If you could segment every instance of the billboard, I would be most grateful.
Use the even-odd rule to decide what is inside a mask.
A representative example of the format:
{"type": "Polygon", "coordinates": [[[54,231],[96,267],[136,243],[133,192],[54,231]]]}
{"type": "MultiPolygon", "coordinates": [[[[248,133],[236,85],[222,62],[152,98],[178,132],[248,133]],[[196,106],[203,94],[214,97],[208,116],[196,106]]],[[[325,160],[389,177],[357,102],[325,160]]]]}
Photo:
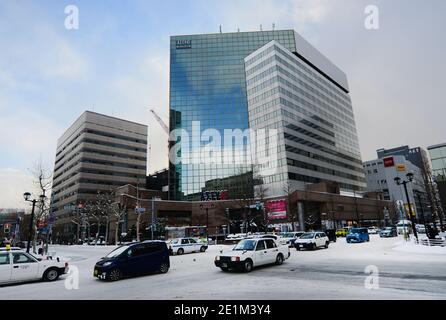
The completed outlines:
{"type": "Polygon", "coordinates": [[[268,219],[272,220],[281,219],[286,219],[287,215],[287,212],[286,207],[287,209],[286,201],[285,199],[281,199],[279,200],[267,201],[265,206],[268,217],[268,219]]]}

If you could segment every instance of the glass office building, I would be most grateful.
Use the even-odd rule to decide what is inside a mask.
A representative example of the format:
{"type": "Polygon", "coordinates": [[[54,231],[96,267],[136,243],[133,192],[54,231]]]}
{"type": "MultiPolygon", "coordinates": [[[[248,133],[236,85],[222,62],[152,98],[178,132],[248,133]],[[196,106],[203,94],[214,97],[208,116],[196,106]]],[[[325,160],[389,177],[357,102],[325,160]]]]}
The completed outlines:
{"type": "MultiPolygon", "coordinates": [[[[302,71],[315,74],[322,78],[322,88],[318,88],[319,95],[324,95],[331,99],[330,108],[318,108],[324,112],[313,110],[313,117],[320,120],[320,127],[328,127],[328,140],[335,141],[336,146],[322,144],[322,148],[329,149],[336,153],[340,153],[352,160],[342,162],[355,169],[362,166],[348,91],[347,80],[343,72],[332,64],[293,30],[226,33],[172,36],[170,43],[170,130],[183,129],[189,133],[191,139],[195,138],[208,129],[215,129],[223,137],[225,129],[248,129],[250,125],[250,116],[248,112],[248,99],[246,83],[245,58],[274,39],[287,51],[299,56],[302,62],[309,71],[302,71]],[[329,113],[333,108],[339,113],[334,122],[329,113]],[[193,131],[195,123],[199,121],[199,130],[193,131]]],[[[249,161],[245,162],[237,160],[233,163],[227,162],[208,164],[184,162],[170,163],[169,174],[169,199],[182,200],[199,198],[202,191],[209,190],[227,190],[231,198],[237,197],[250,190],[240,190],[241,186],[249,186],[258,180],[249,173],[253,170],[249,161]]],[[[192,144],[187,144],[183,136],[171,142],[171,152],[183,158],[187,152],[191,158],[200,151],[192,144]],[[180,147],[174,150],[173,146],[180,147]]],[[[345,186],[364,188],[364,182],[355,180],[357,176],[360,180],[365,178],[359,174],[352,179],[342,180],[345,186]]],[[[325,158],[332,162],[339,158],[339,154],[332,154],[325,158]]],[[[249,147],[249,139],[243,139],[241,143],[243,148],[249,147]]],[[[204,145],[211,140],[206,134],[200,143],[204,145]]],[[[329,165],[327,170],[331,170],[330,178],[337,174],[329,165]]],[[[321,179],[328,176],[317,176],[321,179]]]]}
{"type": "MultiPolygon", "coordinates": [[[[284,184],[294,189],[303,189],[305,184],[326,181],[336,182],[345,191],[363,191],[365,187],[365,179],[360,154],[353,111],[345,76],[323,56],[318,56],[316,51],[306,42],[301,43],[300,38],[297,43],[307,57],[294,53],[276,41],[272,41],[245,58],[248,104],[250,129],[277,129],[277,143],[271,144],[266,148],[277,169],[261,175],[262,166],[254,166],[254,174],[262,176],[263,186],[269,196],[283,195],[284,184]]],[[[256,147],[260,154],[265,149],[256,147]]],[[[252,143],[263,144],[261,139],[252,143]]]]}
{"type": "MultiPolygon", "coordinates": [[[[272,40],[277,40],[290,50],[295,51],[295,34],[293,30],[275,31],[246,32],[172,36],[170,44],[170,131],[181,128],[192,133],[192,121],[199,121],[201,132],[209,128],[217,129],[223,134],[223,129],[237,129],[244,130],[248,128],[248,112],[244,63],[244,58],[254,51],[272,40]]],[[[231,190],[237,186],[250,184],[244,179],[251,179],[247,173],[251,171],[251,166],[247,164],[181,164],[175,165],[171,164],[169,176],[169,190],[170,198],[180,200],[198,198],[200,192],[206,189],[206,182],[212,181],[212,189],[231,190]],[[220,186],[215,181],[222,181],[220,186]]]]}

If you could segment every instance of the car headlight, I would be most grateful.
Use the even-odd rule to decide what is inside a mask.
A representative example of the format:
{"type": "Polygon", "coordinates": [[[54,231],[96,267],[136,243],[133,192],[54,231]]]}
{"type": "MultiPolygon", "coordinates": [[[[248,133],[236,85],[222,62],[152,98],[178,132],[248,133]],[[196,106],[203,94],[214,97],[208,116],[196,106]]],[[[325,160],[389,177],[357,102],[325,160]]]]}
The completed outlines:
{"type": "Polygon", "coordinates": [[[216,256],[215,259],[215,261],[219,261],[220,260],[220,256],[216,256]]]}
{"type": "Polygon", "coordinates": [[[239,262],[240,261],[240,257],[236,256],[238,257],[231,257],[231,261],[239,262]]]}
{"type": "Polygon", "coordinates": [[[103,265],[103,267],[106,267],[112,264],[112,262],[108,261],[110,262],[105,262],[103,265]]]}

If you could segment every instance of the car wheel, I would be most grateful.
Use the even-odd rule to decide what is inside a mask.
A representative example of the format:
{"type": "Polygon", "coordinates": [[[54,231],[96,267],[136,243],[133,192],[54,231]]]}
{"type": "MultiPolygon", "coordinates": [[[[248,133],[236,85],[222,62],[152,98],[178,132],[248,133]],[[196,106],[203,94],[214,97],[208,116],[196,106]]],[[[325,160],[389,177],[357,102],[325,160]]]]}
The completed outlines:
{"type": "Polygon", "coordinates": [[[201,246],[200,251],[201,252],[205,252],[206,251],[206,247],[205,246],[201,246]]]}
{"type": "Polygon", "coordinates": [[[329,246],[329,242],[326,242],[325,245],[326,250],[329,246]]]}
{"type": "Polygon", "coordinates": [[[317,247],[315,243],[313,244],[312,245],[312,250],[316,250],[317,247]]]}
{"type": "Polygon", "coordinates": [[[350,243],[350,241],[351,240],[347,239],[347,243],[350,243]]]}
{"type": "Polygon", "coordinates": [[[122,274],[120,270],[116,268],[111,270],[108,276],[108,280],[111,281],[117,281],[121,279],[122,278],[122,274]]]}
{"type": "Polygon", "coordinates": [[[253,265],[252,261],[250,260],[245,260],[244,264],[243,265],[243,270],[248,273],[252,271],[253,265]]]}
{"type": "Polygon", "coordinates": [[[167,263],[163,263],[161,264],[159,269],[160,273],[167,273],[169,269],[169,267],[167,263]]]}
{"type": "Polygon", "coordinates": [[[44,280],[49,282],[57,280],[59,277],[59,273],[57,269],[53,268],[46,270],[43,276],[43,278],[44,280]]]}
{"type": "Polygon", "coordinates": [[[278,254],[276,258],[276,260],[275,264],[278,265],[282,265],[284,260],[284,259],[282,254],[278,254]]]}
{"type": "Polygon", "coordinates": [[[177,254],[180,255],[184,254],[184,249],[180,248],[177,250],[177,254]]]}

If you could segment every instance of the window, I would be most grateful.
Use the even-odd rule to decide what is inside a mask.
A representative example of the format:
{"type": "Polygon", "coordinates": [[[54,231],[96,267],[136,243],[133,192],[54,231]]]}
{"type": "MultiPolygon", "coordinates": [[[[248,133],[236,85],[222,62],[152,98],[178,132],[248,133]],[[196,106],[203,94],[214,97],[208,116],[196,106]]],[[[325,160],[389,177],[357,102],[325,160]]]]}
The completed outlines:
{"type": "Polygon", "coordinates": [[[154,243],[150,243],[152,244],[147,244],[145,245],[144,254],[147,254],[154,253],[162,251],[162,245],[160,244],[154,243]]]}
{"type": "Polygon", "coordinates": [[[265,241],[266,243],[267,248],[269,249],[276,248],[276,244],[275,244],[274,240],[269,239],[265,241]]]}
{"type": "Polygon", "coordinates": [[[197,242],[196,243],[195,239],[190,238],[189,241],[191,244],[196,244],[197,242]]]}
{"type": "Polygon", "coordinates": [[[187,239],[182,239],[181,244],[189,244],[189,240],[187,239]]]}
{"type": "Polygon", "coordinates": [[[10,262],[9,253],[1,253],[0,256],[0,265],[6,265],[10,264],[10,262]]]}
{"type": "Polygon", "coordinates": [[[264,241],[260,241],[257,243],[257,247],[256,249],[257,251],[264,250],[265,248],[265,243],[264,241]]]}
{"type": "Polygon", "coordinates": [[[13,253],[13,264],[31,263],[36,262],[36,261],[27,255],[23,253],[13,253]]]}

